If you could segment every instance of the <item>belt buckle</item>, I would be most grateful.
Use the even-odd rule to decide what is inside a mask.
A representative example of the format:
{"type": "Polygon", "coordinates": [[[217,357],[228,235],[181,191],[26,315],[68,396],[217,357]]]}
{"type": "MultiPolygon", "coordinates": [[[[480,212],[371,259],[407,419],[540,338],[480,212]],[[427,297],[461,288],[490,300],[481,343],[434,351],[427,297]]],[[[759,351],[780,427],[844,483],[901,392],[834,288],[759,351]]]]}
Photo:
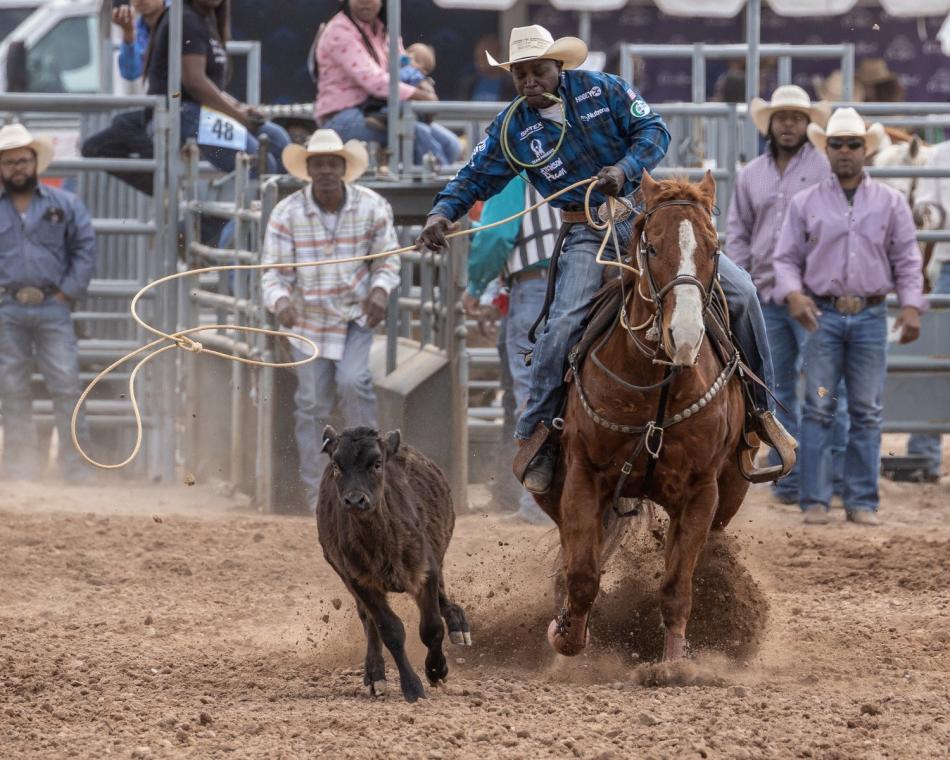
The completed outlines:
{"type": "Polygon", "coordinates": [[[835,299],[835,308],[841,313],[847,315],[855,315],[859,313],[865,308],[866,300],[864,297],[854,296],[840,296],[835,299]]]}
{"type": "Polygon", "coordinates": [[[32,286],[25,286],[17,291],[15,295],[16,300],[23,305],[34,306],[42,304],[46,297],[43,291],[39,288],[32,286]]]}

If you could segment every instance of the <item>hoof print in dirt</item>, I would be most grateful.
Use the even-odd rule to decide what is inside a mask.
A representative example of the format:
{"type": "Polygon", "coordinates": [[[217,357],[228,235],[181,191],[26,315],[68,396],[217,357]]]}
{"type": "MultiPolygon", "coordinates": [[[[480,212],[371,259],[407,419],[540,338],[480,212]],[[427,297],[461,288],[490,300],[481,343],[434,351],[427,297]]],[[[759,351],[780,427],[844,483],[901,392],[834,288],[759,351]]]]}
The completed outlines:
{"type": "Polygon", "coordinates": [[[398,668],[403,695],[410,703],[426,696],[421,682],[413,671],[405,650],[405,627],[386,599],[389,592],[412,594],[420,610],[420,637],[427,648],[426,675],[431,684],[448,676],[448,668],[442,647],[446,626],[454,643],[471,644],[470,628],[463,608],[446,597],[442,572],[443,559],[454,531],[455,513],[447,480],[437,465],[410,446],[402,445],[398,430],[382,435],[368,427],[349,428],[338,435],[329,425],[324,431],[323,451],[331,458],[331,466],[325,470],[318,497],[317,516],[319,539],[325,558],[352,592],[367,641],[363,680],[373,694],[384,671],[382,648],[385,644],[398,668]]]}

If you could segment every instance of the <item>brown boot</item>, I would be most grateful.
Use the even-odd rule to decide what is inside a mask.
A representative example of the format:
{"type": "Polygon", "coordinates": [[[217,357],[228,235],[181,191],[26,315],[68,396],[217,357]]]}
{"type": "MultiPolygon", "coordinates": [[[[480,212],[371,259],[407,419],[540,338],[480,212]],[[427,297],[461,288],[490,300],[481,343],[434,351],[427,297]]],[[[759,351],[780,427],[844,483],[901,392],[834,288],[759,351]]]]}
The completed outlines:
{"type": "Polygon", "coordinates": [[[752,432],[760,439],[774,449],[780,458],[781,464],[767,467],[757,467],[754,461],[754,448],[745,448],[740,452],[739,463],[741,473],[749,481],[755,483],[775,481],[789,473],[796,463],[797,441],[789,434],[771,411],[755,411],[752,421],[752,432]]]}

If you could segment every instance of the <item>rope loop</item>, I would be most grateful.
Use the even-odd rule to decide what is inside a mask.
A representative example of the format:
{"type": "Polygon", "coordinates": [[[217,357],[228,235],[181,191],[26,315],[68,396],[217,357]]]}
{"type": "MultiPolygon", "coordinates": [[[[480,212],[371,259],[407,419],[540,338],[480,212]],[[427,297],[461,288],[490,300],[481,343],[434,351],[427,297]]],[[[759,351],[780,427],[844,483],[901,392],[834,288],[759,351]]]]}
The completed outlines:
{"type": "MultiPolygon", "coordinates": [[[[232,324],[201,325],[167,333],[145,321],[138,313],[138,304],[149,291],[167,283],[187,277],[197,277],[204,274],[231,271],[258,271],[274,269],[300,269],[371,261],[395,255],[404,255],[418,250],[414,244],[395,249],[359,256],[310,262],[216,265],[172,273],[148,283],[137,292],[130,303],[130,313],[133,320],[147,332],[155,336],[154,340],[128,353],[98,373],[81,394],[73,410],[71,420],[71,436],[73,445],[86,462],[101,469],[119,469],[130,463],[140,451],[143,439],[143,428],[140,409],[135,391],[135,382],[142,368],[149,362],[169,350],[178,349],[195,354],[203,353],[250,366],[266,368],[287,369],[304,365],[316,359],[319,353],[317,345],[305,336],[274,329],[232,324]],[[146,353],[134,366],[128,378],[128,395],[135,421],[136,435],[132,451],[123,461],[116,463],[102,463],[90,457],[78,440],[76,429],[80,410],[93,389],[106,377],[131,359],[146,353]],[[226,331],[274,337],[280,336],[303,342],[311,352],[302,359],[284,362],[267,362],[205,348],[201,343],[189,336],[202,331],[226,331]]],[[[448,233],[446,239],[469,235],[503,225],[529,213],[579,187],[592,186],[598,178],[593,177],[572,183],[525,209],[504,219],[481,226],[448,233]]],[[[602,248],[607,244],[606,234],[602,248]]]]}

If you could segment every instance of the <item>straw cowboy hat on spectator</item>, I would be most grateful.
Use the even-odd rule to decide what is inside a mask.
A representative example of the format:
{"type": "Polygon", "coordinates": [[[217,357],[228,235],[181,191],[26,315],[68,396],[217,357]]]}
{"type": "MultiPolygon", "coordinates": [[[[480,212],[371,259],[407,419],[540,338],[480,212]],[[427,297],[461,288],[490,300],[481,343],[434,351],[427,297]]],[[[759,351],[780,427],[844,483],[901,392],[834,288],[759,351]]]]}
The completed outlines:
{"type": "Polygon", "coordinates": [[[860,137],[865,140],[866,154],[871,155],[879,148],[886,135],[884,128],[880,123],[873,123],[870,127],[866,126],[864,121],[854,108],[838,108],[830,118],[825,129],[817,124],[809,124],[807,128],[807,135],[812,144],[821,152],[825,151],[828,138],[833,137],[849,136],[860,137]]]}
{"type": "Polygon", "coordinates": [[[368,153],[362,143],[354,138],[344,144],[338,134],[333,129],[319,129],[311,135],[306,146],[290,144],[282,152],[282,161],[288,172],[295,177],[310,181],[310,176],[307,167],[308,157],[316,155],[336,155],[342,157],[347,165],[343,178],[343,182],[353,182],[365,172],[369,163],[368,153]]]}
{"type": "Polygon", "coordinates": [[[758,97],[752,99],[749,108],[750,115],[759,132],[764,135],[768,134],[770,120],[773,115],[780,111],[795,111],[805,114],[810,121],[822,125],[827,123],[831,110],[830,103],[820,102],[813,105],[808,95],[801,87],[794,85],[784,85],[779,87],[774,91],[770,103],[758,97]]]}
{"type": "Polygon", "coordinates": [[[44,137],[33,137],[29,131],[20,123],[13,123],[0,128],[0,153],[17,148],[30,148],[36,156],[37,164],[37,174],[41,174],[52,162],[54,154],[54,149],[52,141],[44,137]]]}
{"type": "Polygon", "coordinates": [[[554,40],[550,32],[539,24],[522,27],[514,27],[511,32],[509,46],[509,60],[505,62],[497,62],[487,50],[485,54],[490,65],[510,71],[512,64],[540,59],[549,59],[560,61],[565,69],[575,69],[586,60],[588,53],[587,45],[580,39],[575,37],[564,37],[554,40]]]}

